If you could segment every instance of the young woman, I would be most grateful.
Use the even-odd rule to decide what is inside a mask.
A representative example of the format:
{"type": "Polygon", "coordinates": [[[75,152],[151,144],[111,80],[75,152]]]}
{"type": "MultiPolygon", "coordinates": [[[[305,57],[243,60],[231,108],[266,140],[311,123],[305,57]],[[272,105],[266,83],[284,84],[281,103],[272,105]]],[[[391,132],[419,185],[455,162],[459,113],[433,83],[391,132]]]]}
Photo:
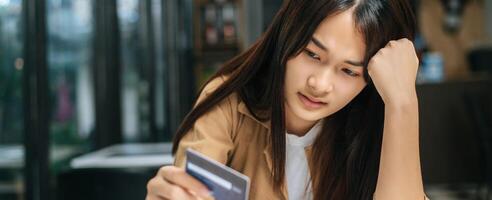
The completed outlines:
{"type": "Polygon", "coordinates": [[[405,0],[287,0],[264,35],[249,49],[229,62],[213,76],[203,89],[194,107],[184,120],[175,137],[174,143],[175,165],[161,168],[156,177],[149,181],[147,200],[164,199],[200,199],[209,195],[205,186],[184,172],[185,148],[192,148],[250,177],[251,181],[250,199],[339,199],[364,200],[368,199],[387,200],[416,200],[425,198],[421,176],[419,152],[418,107],[415,85],[418,62],[412,42],[415,28],[414,16],[409,3],[405,0]]]}

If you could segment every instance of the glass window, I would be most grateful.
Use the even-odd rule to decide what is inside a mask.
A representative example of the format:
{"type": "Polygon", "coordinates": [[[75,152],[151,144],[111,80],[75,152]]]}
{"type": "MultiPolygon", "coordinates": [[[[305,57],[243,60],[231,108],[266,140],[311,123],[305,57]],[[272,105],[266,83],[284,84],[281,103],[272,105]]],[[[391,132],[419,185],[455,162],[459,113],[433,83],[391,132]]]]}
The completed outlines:
{"type": "Polygon", "coordinates": [[[148,94],[148,85],[141,77],[139,71],[139,44],[138,46],[139,38],[138,26],[140,19],[138,8],[139,0],[117,0],[118,15],[118,19],[120,31],[120,35],[122,74],[121,82],[122,108],[122,128],[124,141],[130,142],[139,140],[139,133],[148,133],[148,128],[144,128],[147,122],[144,117],[147,113],[148,103],[145,98],[146,94],[148,94]]]}
{"type": "Polygon", "coordinates": [[[166,112],[166,76],[164,66],[164,58],[163,54],[164,42],[162,31],[162,8],[161,1],[157,0],[117,0],[118,21],[120,30],[120,48],[122,71],[121,87],[122,103],[122,126],[124,142],[156,142],[166,140],[170,140],[170,136],[166,132],[167,125],[166,112]]]}
{"type": "Polygon", "coordinates": [[[48,28],[48,56],[49,76],[50,80],[49,85],[52,102],[52,126],[51,124],[52,143],[59,144],[78,144],[87,138],[94,127],[94,113],[92,85],[92,77],[90,72],[92,45],[92,14],[91,1],[81,0],[48,0],[47,24],[48,28]]]}
{"type": "Polygon", "coordinates": [[[51,103],[50,107],[51,111],[50,138],[51,149],[50,154],[51,158],[51,169],[53,177],[65,169],[69,168],[69,160],[76,155],[88,151],[91,145],[89,137],[94,128],[94,102],[91,69],[93,26],[92,1],[82,0],[47,0],[47,43],[48,55],[49,91],[51,103]]]}
{"type": "Polygon", "coordinates": [[[24,44],[21,32],[22,0],[0,0],[0,199],[17,199],[22,197],[23,190],[22,189],[23,179],[22,175],[23,157],[23,130],[22,93],[22,71],[24,62],[22,58],[23,48],[24,44]]]}

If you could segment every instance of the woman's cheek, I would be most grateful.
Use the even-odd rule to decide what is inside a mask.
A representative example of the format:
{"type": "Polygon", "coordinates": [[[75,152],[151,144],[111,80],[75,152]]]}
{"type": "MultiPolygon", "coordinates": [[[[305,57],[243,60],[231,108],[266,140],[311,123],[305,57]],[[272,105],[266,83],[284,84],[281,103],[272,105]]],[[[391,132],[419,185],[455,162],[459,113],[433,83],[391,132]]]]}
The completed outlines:
{"type": "MultiPolygon", "coordinates": [[[[338,96],[337,94],[338,98],[348,99],[352,99],[350,98],[355,95],[352,94],[355,94],[357,89],[355,85],[352,83],[344,82],[346,83],[341,84],[338,82],[339,84],[336,85],[336,91],[337,91],[339,95],[338,96]]],[[[339,81],[341,80],[337,80],[339,81]]]]}
{"type": "Polygon", "coordinates": [[[294,69],[290,75],[291,79],[291,81],[302,88],[304,88],[303,85],[307,83],[307,80],[309,76],[311,73],[311,69],[305,66],[299,66],[295,71],[294,69]]]}

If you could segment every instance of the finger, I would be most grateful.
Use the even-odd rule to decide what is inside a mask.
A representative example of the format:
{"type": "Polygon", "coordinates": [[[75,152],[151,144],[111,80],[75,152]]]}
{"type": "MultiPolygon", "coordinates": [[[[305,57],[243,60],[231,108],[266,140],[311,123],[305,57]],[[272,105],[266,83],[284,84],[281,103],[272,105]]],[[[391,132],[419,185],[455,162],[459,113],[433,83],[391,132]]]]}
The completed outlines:
{"type": "Polygon", "coordinates": [[[204,185],[199,181],[190,175],[186,173],[183,169],[172,166],[168,167],[166,167],[161,170],[160,169],[161,177],[162,177],[167,181],[176,185],[178,185],[199,196],[204,198],[208,198],[210,196],[210,192],[206,186],[204,185]]]}
{"type": "Polygon", "coordinates": [[[368,73],[370,73],[374,67],[380,58],[382,56],[383,56],[382,50],[380,50],[369,60],[367,69],[368,73]]]}
{"type": "Polygon", "coordinates": [[[386,47],[379,49],[376,54],[375,57],[372,58],[379,58],[376,56],[384,56],[386,54],[386,50],[387,52],[389,48],[390,48],[392,47],[386,46],[386,47]]]}
{"type": "Polygon", "coordinates": [[[144,199],[147,200],[167,200],[165,198],[151,195],[146,195],[148,196],[144,199]]]}
{"type": "Polygon", "coordinates": [[[161,177],[157,177],[150,181],[153,183],[149,183],[148,190],[151,191],[149,196],[150,200],[163,200],[168,199],[172,200],[176,199],[183,200],[196,200],[197,198],[192,194],[186,191],[186,189],[168,182],[161,177]]]}
{"type": "Polygon", "coordinates": [[[387,47],[392,47],[396,45],[397,41],[393,40],[392,40],[388,42],[386,46],[387,47]]]}
{"type": "Polygon", "coordinates": [[[166,191],[167,191],[165,187],[166,187],[165,182],[161,177],[157,176],[156,176],[149,181],[147,185],[147,195],[146,200],[165,200],[167,195],[165,195],[166,191]]]}
{"type": "Polygon", "coordinates": [[[401,38],[403,39],[393,40],[389,41],[386,46],[386,47],[393,48],[397,48],[409,42],[411,43],[412,42],[405,38],[401,38]]]}
{"type": "Polygon", "coordinates": [[[198,200],[198,198],[188,192],[183,188],[175,185],[169,184],[171,183],[165,183],[169,185],[167,186],[168,190],[166,195],[167,195],[166,197],[171,200],[198,200]]]}
{"type": "Polygon", "coordinates": [[[400,38],[402,39],[398,39],[397,41],[404,42],[412,42],[407,38],[400,38]]]}

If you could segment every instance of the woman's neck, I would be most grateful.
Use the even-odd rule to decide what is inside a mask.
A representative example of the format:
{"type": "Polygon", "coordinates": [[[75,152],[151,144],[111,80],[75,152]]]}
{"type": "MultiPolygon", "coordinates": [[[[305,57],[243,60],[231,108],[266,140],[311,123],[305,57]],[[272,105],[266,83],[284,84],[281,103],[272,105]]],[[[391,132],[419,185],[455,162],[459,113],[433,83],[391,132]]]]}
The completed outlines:
{"type": "Polygon", "coordinates": [[[290,109],[286,108],[285,111],[285,115],[286,131],[290,134],[296,135],[300,137],[304,136],[317,122],[318,121],[308,121],[300,118],[290,111],[290,109]]]}

